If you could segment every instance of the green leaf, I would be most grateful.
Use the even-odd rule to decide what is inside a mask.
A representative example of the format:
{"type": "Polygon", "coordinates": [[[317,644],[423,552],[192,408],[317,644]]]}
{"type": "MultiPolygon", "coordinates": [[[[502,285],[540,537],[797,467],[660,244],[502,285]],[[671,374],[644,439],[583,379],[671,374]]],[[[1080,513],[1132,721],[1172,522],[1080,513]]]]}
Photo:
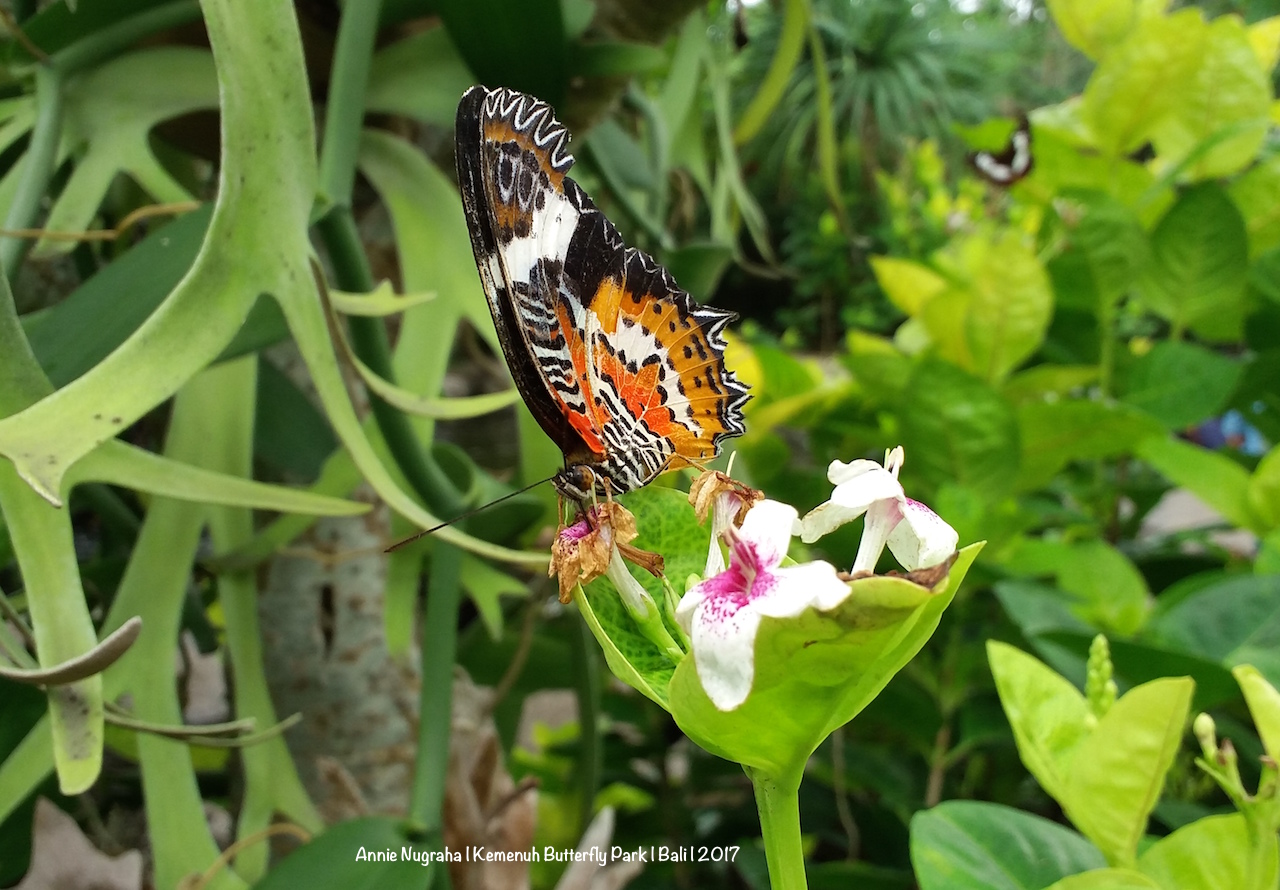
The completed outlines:
{"type": "Polygon", "coordinates": [[[1273,684],[1280,683],[1280,576],[1249,576],[1226,578],[1201,588],[1152,618],[1144,634],[1145,638],[1162,646],[1212,660],[1229,667],[1245,664],[1252,664],[1273,684]]]}
{"type": "Polygon", "coordinates": [[[677,666],[670,685],[670,710],[678,725],[692,740],[714,754],[764,772],[782,776],[802,763],[832,731],[861,712],[929,639],[982,545],[974,544],[961,551],[944,585],[932,591],[899,577],[878,576],[851,581],[851,592],[842,603],[826,613],[810,609],[793,619],[762,618],[755,642],[755,672],[751,693],[742,706],[727,712],[718,710],[704,692],[691,655],[677,666]]]}
{"type": "Polygon", "coordinates": [[[953,800],[915,814],[911,821],[911,858],[920,890],[1038,890],[1065,876],[1105,866],[1102,854],[1080,835],[1048,819],[995,803],[953,800]]]}
{"type": "Polygon", "coordinates": [[[1236,526],[1257,532],[1261,530],[1251,512],[1248,503],[1250,476],[1246,470],[1225,455],[1162,435],[1145,438],[1137,447],[1136,453],[1164,475],[1173,484],[1187,489],[1222,514],[1236,526]]]}
{"type": "Polygon", "coordinates": [[[1135,0],[1048,0],[1047,6],[1064,39],[1091,59],[1097,60],[1130,33],[1137,21],[1137,10],[1135,0]]]}
{"type": "Polygon", "coordinates": [[[501,0],[438,0],[433,6],[447,28],[457,50],[480,83],[509,86],[534,95],[555,105],[564,98],[567,68],[567,51],[560,0],[530,0],[513,5],[501,0]]]}
{"type": "Polygon", "coordinates": [[[1134,283],[1148,261],[1150,251],[1147,236],[1133,210],[1120,200],[1099,191],[1075,189],[1064,194],[1065,199],[1078,203],[1082,213],[1070,229],[1070,245],[1073,250],[1078,249],[1091,275],[1099,304],[1088,308],[1099,310],[1118,301],[1134,283]]]}
{"type": "Polygon", "coordinates": [[[1161,341],[1132,364],[1122,398],[1124,402],[1153,416],[1171,431],[1179,431],[1219,414],[1230,398],[1240,378],[1243,368],[1239,363],[1224,355],[1195,344],[1178,341],[1161,341]]]}
{"type": "Polygon", "coordinates": [[[254,886],[256,890],[291,890],[298,887],[341,888],[345,890],[417,890],[430,885],[439,864],[433,863],[424,868],[422,859],[433,849],[440,850],[440,846],[409,834],[403,820],[385,816],[372,816],[338,823],[289,855],[254,886]],[[386,861],[372,861],[371,853],[395,857],[386,861]],[[418,858],[405,859],[405,853],[418,858]]]}
{"type": "Polygon", "coordinates": [[[1276,761],[1280,754],[1280,693],[1257,669],[1250,665],[1241,665],[1234,668],[1232,672],[1240,686],[1245,698],[1267,755],[1276,761]]]}
{"type": "Polygon", "coordinates": [[[1151,137],[1154,128],[1173,108],[1188,87],[1202,58],[1207,29],[1199,9],[1186,9],[1171,15],[1147,20],[1107,53],[1095,70],[1084,90],[1081,115],[1090,128],[1097,146],[1107,158],[1118,158],[1135,150],[1151,137]]]}
{"type": "Polygon", "coordinates": [[[1277,870],[1277,850],[1275,837],[1267,838],[1268,849],[1261,860],[1253,855],[1250,830],[1244,816],[1238,813],[1204,817],[1158,840],[1145,850],[1137,864],[1139,870],[1156,881],[1160,887],[1182,890],[1240,890],[1247,887],[1274,887],[1280,874],[1277,870]],[[1250,863],[1265,864],[1262,874],[1250,872],[1250,863]]]}
{"type": "Polygon", "coordinates": [[[1032,490],[1047,484],[1059,470],[1072,461],[1101,459],[1130,453],[1152,436],[1160,434],[1161,428],[1156,421],[1122,405],[1083,399],[1031,402],[1018,406],[1017,417],[1022,445],[1022,455],[1017,485],[1020,490],[1032,490]]]}
{"type": "Polygon", "coordinates": [[[1127,556],[1104,540],[1091,540],[1075,543],[1069,547],[1070,556],[1058,567],[1057,575],[1060,586],[1075,596],[1078,602],[1076,610],[1090,623],[1116,635],[1130,636],[1141,627],[1150,608],[1150,593],[1142,574],[1127,556]]]}
{"type": "Polygon", "coordinates": [[[1204,40],[1202,59],[1180,92],[1168,115],[1155,126],[1152,138],[1161,161],[1173,167],[1190,160],[1181,172],[1182,177],[1195,181],[1228,176],[1239,172],[1253,162],[1267,132],[1272,91],[1270,78],[1251,47],[1247,28],[1238,16],[1220,16],[1209,24],[1204,40]]]}
{"type": "Polygon", "coordinates": [[[1187,190],[1161,220],[1152,235],[1152,259],[1142,283],[1141,294],[1148,308],[1178,327],[1188,327],[1204,338],[1219,340],[1238,338],[1241,332],[1248,278],[1248,244],[1244,220],[1234,204],[1219,185],[1206,183],[1187,190]]]}
{"type": "Polygon", "coordinates": [[[1280,247],[1280,155],[1274,155],[1264,159],[1254,167],[1235,179],[1229,186],[1229,194],[1243,218],[1248,235],[1249,257],[1255,259],[1263,254],[1280,247]]]}
{"type": "Polygon", "coordinates": [[[1041,364],[1016,373],[1005,381],[1000,393],[1014,405],[1061,400],[1080,394],[1084,389],[1097,381],[1100,369],[1093,365],[1061,365],[1041,364]]]}
{"type": "Polygon", "coordinates": [[[475,83],[475,78],[458,52],[445,27],[435,27],[418,32],[378,50],[371,61],[365,99],[367,111],[401,115],[452,130],[459,100],[463,92],[475,83]]]}
{"type": "Polygon", "coordinates": [[[872,255],[870,259],[870,265],[878,283],[890,301],[903,312],[912,317],[918,316],[929,301],[947,287],[947,281],[927,266],[911,260],[894,257],[872,255]]]}
{"type": "Polygon", "coordinates": [[[997,499],[1009,491],[1016,476],[1019,461],[1018,430],[1014,414],[1009,404],[985,383],[944,362],[927,360],[917,366],[907,387],[908,398],[900,405],[903,443],[911,459],[911,465],[936,484],[951,482],[971,487],[989,500],[997,499]]]}
{"type": "Polygon", "coordinates": [[[1104,868],[1064,878],[1044,890],[1169,890],[1169,888],[1156,884],[1153,880],[1134,870],[1125,868],[1104,868]]]}
{"type": "MultiPolygon", "coordinates": [[[[676,666],[669,655],[646,637],[624,607],[616,590],[607,577],[601,577],[583,587],[575,599],[581,613],[601,645],[610,668],[617,677],[669,710],[669,685],[676,666]]],[[[650,486],[628,494],[620,500],[636,517],[638,536],[632,545],[663,555],[666,573],[680,592],[684,579],[704,571],[710,542],[710,528],[699,526],[686,494],[675,490],[650,486]]],[[[643,572],[633,573],[656,603],[663,603],[665,596],[661,582],[643,572]]]]}
{"type": "Polygon", "coordinates": [[[1106,713],[1097,719],[1077,689],[1037,660],[1005,644],[990,641],[988,653],[1000,698],[1009,718],[1023,762],[1081,832],[1098,846],[1112,865],[1132,866],[1138,843],[1176,753],[1189,709],[1194,684],[1187,678],[1164,678],[1135,687],[1115,702],[1106,713]]]}
{"type": "Polygon", "coordinates": [[[528,586],[518,579],[467,553],[464,557],[461,572],[461,583],[473,602],[487,631],[495,639],[501,636],[503,625],[502,609],[500,601],[501,596],[513,596],[524,597],[528,595],[528,586]]]}
{"type": "Polygon", "coordinates": [[[1260,461],[1249,481],[1247,494],[1249,509],[1261,527],[1268,532],[1280,527],[1280,446],[1275,446],[1260,461]]]}

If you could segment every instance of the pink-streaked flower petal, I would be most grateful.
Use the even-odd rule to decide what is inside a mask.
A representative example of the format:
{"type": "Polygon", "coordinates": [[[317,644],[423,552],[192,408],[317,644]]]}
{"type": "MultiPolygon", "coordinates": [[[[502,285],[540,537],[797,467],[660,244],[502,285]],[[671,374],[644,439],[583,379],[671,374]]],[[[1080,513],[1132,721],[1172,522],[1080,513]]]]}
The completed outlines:
{"type": "Polygon", "coordinates": [[[903,568],[909,571],[935,566],[943,562],[955,552],[958,544],[958,533],[926,505],[908,498],[905,503],[901,519],[889,535],[887,541],[889,548],[903,568]]]}
{"type": "Polygon", "coordinates": [[[696,671],[702,686],[708,697],[719,710],[728,711],[740,706],[749,695],[754,678],[754,645],[760,622],[760,614],[753,608],[717,608],[731,605],[730,599],[708,598],[704,600],[694,616],[689,636],[696,671]]]}
{"type": "Polygon", "coordinates": [[[762,568],[777,566],[786,554],[790,542],[792,527],[798,514],[795,508],[781,502],[765,499],[751,507],[739,530],[729,530],[726,536],[729,540],[731,553],[736,552],[743,543],[748,541],[754,552],[754,562],[762,568]]]}

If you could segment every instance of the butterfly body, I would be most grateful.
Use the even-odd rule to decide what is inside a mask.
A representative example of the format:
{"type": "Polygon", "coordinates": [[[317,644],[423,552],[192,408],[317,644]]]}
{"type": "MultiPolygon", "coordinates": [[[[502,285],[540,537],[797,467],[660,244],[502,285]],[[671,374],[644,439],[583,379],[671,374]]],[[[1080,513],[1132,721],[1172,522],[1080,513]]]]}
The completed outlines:
{"type": "Polygon", "coordinates": [[[662,266],[642,251],[627,247],[618,231],[567,173],[574,160],[567,150],[568,134],[547,103],[511,90],[474,87],[463,96],[457,114],[457,167],[474,255],[501,346],[519,392],[536,420],[565,456],[565,469],[552,480],[558,492],[582,505],[595,493],[623,493],[644,485],[663,472],[715,457],[723,439],[744,432],[741,409],[750,395],[725,366],[723,330],[733,314],[695,304],[662,266]]]}

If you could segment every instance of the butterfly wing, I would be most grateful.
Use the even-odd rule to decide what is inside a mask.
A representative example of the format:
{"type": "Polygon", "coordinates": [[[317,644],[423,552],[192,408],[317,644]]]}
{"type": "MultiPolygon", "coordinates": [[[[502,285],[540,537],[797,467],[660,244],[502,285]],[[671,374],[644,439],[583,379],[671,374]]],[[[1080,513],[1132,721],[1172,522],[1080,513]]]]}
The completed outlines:
{"type": "Polygon", "coordinates": [[[723,439],[744,432],[741,410],[750,395],[723,363],[723,329],[733,314],[695,304],[658,263],[641,251],[627,248],[616,229],[575,182],[565,175],[573,161],[567,150],[568,135],[545,102],[510,90],[474,87],[463,96],[457,116],[457,167],[473,249],[500,342],[520,393],[545,432],[559,445],[569,464],[588,464],[610,479],[615,493],[640,487],[662,471],[715,456],[723,439]]]}
{"type": "Polygon", "coordinates": [[[564,276],[565,259],[574,238],[590,240],[578,232],[583,211],[573,203],[580,189],[566,190],[564,173],[574,161],[567,151],[568,133],[555,119],[547,103],[510,90],[489,90],[478,85],[465,92],[457,112],[456,159],[461,193],[475,258],[498,337],[520,395],[541,427],[571,460],[589,460],[604,454],[604,446],[588,408],[582,381],[585,371],[582,307],[564,276]]]}

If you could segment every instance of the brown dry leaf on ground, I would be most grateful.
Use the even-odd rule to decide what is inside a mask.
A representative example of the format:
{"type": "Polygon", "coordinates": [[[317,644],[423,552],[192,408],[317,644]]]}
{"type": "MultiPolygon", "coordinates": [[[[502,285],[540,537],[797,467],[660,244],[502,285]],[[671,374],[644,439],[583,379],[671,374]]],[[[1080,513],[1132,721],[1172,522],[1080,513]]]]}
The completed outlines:
{"type": "Polygon", "coordinates": [[[96,848],[81,831],[74,819],[46,799],[40,797],[35,808],[31,864],[27,874],[13,890],[140,890],[143,885],[143,857],[139,851],[131,850],[115,857],[108,856],[96,848]]]}

